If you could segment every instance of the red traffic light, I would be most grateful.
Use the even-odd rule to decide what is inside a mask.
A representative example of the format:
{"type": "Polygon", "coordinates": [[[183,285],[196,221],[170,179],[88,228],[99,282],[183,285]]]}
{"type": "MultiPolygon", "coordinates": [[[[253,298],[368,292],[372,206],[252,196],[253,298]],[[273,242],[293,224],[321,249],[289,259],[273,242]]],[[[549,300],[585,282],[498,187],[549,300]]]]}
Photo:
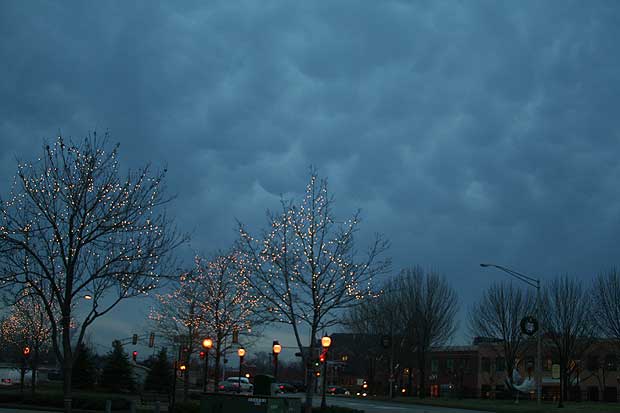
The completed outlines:
{"type": "Polygon", "coordinates": [[[200,351],[199,353],[199,357],[200,359],[204,359],[205,358],[205,354],[207,354],[203,351],[200,351]]]}
{"type": "Polygon", "coordinates": [[[136,361],[138,353],[137,351],[133,351],[132,355],[133,361],[136,361]]]}
{"type": "Polygon", "coordinates": [[[23,348],[23,353],[24,357],[28,357],[30,354],[31,350],[29,346],[27,346],[23,348]]]}

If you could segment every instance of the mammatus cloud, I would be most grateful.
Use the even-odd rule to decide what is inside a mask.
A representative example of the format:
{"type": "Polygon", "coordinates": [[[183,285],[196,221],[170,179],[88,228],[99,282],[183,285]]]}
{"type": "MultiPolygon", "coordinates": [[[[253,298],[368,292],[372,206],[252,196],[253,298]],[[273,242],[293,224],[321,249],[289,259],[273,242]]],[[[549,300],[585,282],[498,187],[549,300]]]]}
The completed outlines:
{"type": "Polygon", "coordinates": [[[364,220],[360,243],[376,230],[391,239],[395,268],[418,264],[444,272],[459,290],[464,310],[498,274],[479,271],[479,261],[494,261],[545,277],[563,271],[586,278],[618,261],[620,198],[618,194],[620,135],[616,111],[619,101],[618,6],[614,1],[546,3],[534,2],[347,2],[291,5],[284,2],[198,2],[184,6],[152,2],[56,5],[13,1],[0,5],[0,92],[1,188],[7,188],[15,169],[15,158],[36,158],[42,139],[61,133],[78,138],[94,129],[109,130],[120,143],[125,167],[151,162],[169,167],[169,189],[178,195],[172,210],[182,228],[193,233],[192,249],[207,252],[226,247],[236,237],[234,217],[256,227],[264,224],[264,209],[277,207],[280,194],[296,195],[303,191],[309,164],[329,177],[339,211],[344,215],[362,207],[364,220]]]}

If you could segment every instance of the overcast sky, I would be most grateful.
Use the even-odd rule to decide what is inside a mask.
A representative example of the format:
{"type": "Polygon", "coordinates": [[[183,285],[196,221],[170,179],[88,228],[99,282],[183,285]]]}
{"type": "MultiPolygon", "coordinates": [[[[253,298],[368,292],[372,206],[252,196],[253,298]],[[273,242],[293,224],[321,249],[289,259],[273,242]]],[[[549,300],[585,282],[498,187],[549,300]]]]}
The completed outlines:
{"type": "MultiPolygon", "coordinates": [[[[34,159],[40,152],[43,140],[61,134],[79,139],[93,130],[109,132],[120,143],[123,166],[128,169],[149,162],[169,168],[168,187],[178,197],[170,208],[182,230],[192,233],[192,246],[181,253],[191,259],[192,250],[208,253],[229,246],[236,236],[235,217],[257,229],[265,223],[264,210],[276,207],[281,194],[300,195],[311,163],[328,179],[342,218],[361,207],[363,219],[360,250],[375,231],[391,239],[394,270],[417,264],[443,272],[459,292],[463,315],[482,289],[504,275],[478,266],[481,261],[495,262],[544,278],[565,273],[585,279],[620,262],[620,115],[620,4],[616,1],[249,1],[193,2],[115,1],[103,2],[1,1],[0,11],[0,192],[6,192],[16,168],[16,159],[34,159]]],[[[111,338],[130,335],[148,312],[147,301],[125,305],[95,325],[94,341],[108,344],[111,338]]],[[[468,341],[464,324],[455,342],[468,341]]]]}

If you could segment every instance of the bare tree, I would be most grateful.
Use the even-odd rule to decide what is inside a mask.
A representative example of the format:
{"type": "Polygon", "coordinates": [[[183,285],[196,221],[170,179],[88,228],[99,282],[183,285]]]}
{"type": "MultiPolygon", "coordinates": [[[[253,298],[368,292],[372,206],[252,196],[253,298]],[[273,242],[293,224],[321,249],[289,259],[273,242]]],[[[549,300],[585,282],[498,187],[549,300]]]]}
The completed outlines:
{"type": "Polygon", "coordinates": [[[560,373],[561,387],[559,404],[561,407],[568,394],[568,383],[576,360],[580,360],[593,342],[594,330],[594,324],[592,320],[590,290],[583,287],[583,282],[566,276],[556,278],[547,284],[542,297],[542,327],[553,346],[560,365],[560,373]]]}
{"type": "Polygon", "coordinates": [[[77,144],[67,143],[60,137],[50,146],[45,146],[41,159],[33,163],[19,162],[16,180],[11,196],[0,203],[0,260],[4,286],[27,289],[39,297],[50,322],[53,351],[63,368],[65,412],[71,412],[71,379],[73,365],[86,332],[96,319],[106,314],[122,300],[142,295],[155,288],[162,273],[166,269],[164,257],[184,239],[175,232],[166,216],[160,213],[162,207],[169,199],[164,197],[162,183],[164,172],[152,176],[148,166],[122,177],[118,171],[117,146],[107,150],[107,133],[102,140],[96,134],[77,144]],[[72,337],[72,323],[78,325],[76,337],[72,337]],[[22,259],[25,254],[29,271],[25,271],[22,259]]]}
{"type": "MultiPolygon", "coordinates": [[[[340,223],[334,218],[331,208],[332,202],[325,179],[320,179],[313,170],[304,197],[299,203],[282,201],[282,211],[278,214],[268,214],[270,229],[257,238],[253,237],[240,225],[241,245],[249,263],[251,275],[249,279],[253,287],[266,302],[279,321],[290,325],[307,369],[306,382],[310,383],[313,377],[310,364],[317,345],[317,334],[341,322],[340,310],[350,307],[370,292],[370,282],[374,275],[385,272],[389,262],[379,259],[388,247],[387,242],[377,235],[375,240],[364,258],[359,259],[354,247],[354,235],[359,225],[359,214],[355,214],[351,220],[340,223]],[[301,338],[304,333],[308,334],[306,339],[301,338]]],[[[307,386],[306,397],[306,410],[310,409],[312,404],[312,386],[307,386]]]]}
{"type": "Polygon", "coordinates": [[[366,298],[357,305],[348,310],[345,319],[347,329],[357,336],[349,349],[359,357],[365,360],[367,375],[371,392],[376,391],[376,376],[380,361],[390,375],[394,364],[397,363],[410,366],[411,357],[405,355],[410,355],[411,351],[402,351],[404,331],[399,314],[398,302],[395,298],[392,291],[384,291],[390,285],[386,283],[378,295],[366,298]],[[382,341],[384,336],[389,336],[390,345],[386,349],[382,341]]]}
{"type": "Polygon", "coordinates": [[[620,274],[616,268],[612,268],[611,270],[598,276],[594,281],[593,294],[594,315],[598,329],[603,336],[614,339],[620,343],[620,274]]]}
{"type": "Polygon", "coordinates": [[[501,344],[500,355],[505,359],[506,378],[512,384],[512,372],[516,366],[517,361],[521,356],[527,345],[520,328],[520,320],[534,310],[534,300],[531,295],[519,288],[514,287],[512,283],[497,283],[485,290],[479,302],[473,305],[469,312],[469,332],[474,336],[497,339],[501,344]]]}
{"type": "Polygon", "coordinates": [[[404,270],[390,283],[389,288],[398,304],[398,310],[404,330],[405,340],[414,352],[417,362],[419,373],[419,397],[424,397],[426,393],[425,383],[426,375],[426,368],[432,348],[444,345],[452,338],[457,328],[456,315],[458,311],[458,298],[456,292],[450,285],[445,277],[435,272],[425,272],[420,266],[404,270]]]}

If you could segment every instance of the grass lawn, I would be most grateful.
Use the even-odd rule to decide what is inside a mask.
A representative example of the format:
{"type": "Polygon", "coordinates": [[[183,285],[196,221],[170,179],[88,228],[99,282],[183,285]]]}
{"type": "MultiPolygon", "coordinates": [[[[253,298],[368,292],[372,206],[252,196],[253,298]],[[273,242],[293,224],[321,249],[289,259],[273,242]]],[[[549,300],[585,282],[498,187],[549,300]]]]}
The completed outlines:
{"type": "Polygon", "coordinates": [[[536,401],[521,401],[517,404],[510,400],[490,400],[468,399],[431,399],[405,398],[395,398],[395,401],[407,403],[470,409],[501,413],[545,413],[549,412],[566,413],[584,413],[588,412],[603,413],[620,413],[620,403],[584,402],[564,402],[565,407],[561,409],[557,407],[557,402],[544,402],[540,408],[536,406],[536,401]]]}

